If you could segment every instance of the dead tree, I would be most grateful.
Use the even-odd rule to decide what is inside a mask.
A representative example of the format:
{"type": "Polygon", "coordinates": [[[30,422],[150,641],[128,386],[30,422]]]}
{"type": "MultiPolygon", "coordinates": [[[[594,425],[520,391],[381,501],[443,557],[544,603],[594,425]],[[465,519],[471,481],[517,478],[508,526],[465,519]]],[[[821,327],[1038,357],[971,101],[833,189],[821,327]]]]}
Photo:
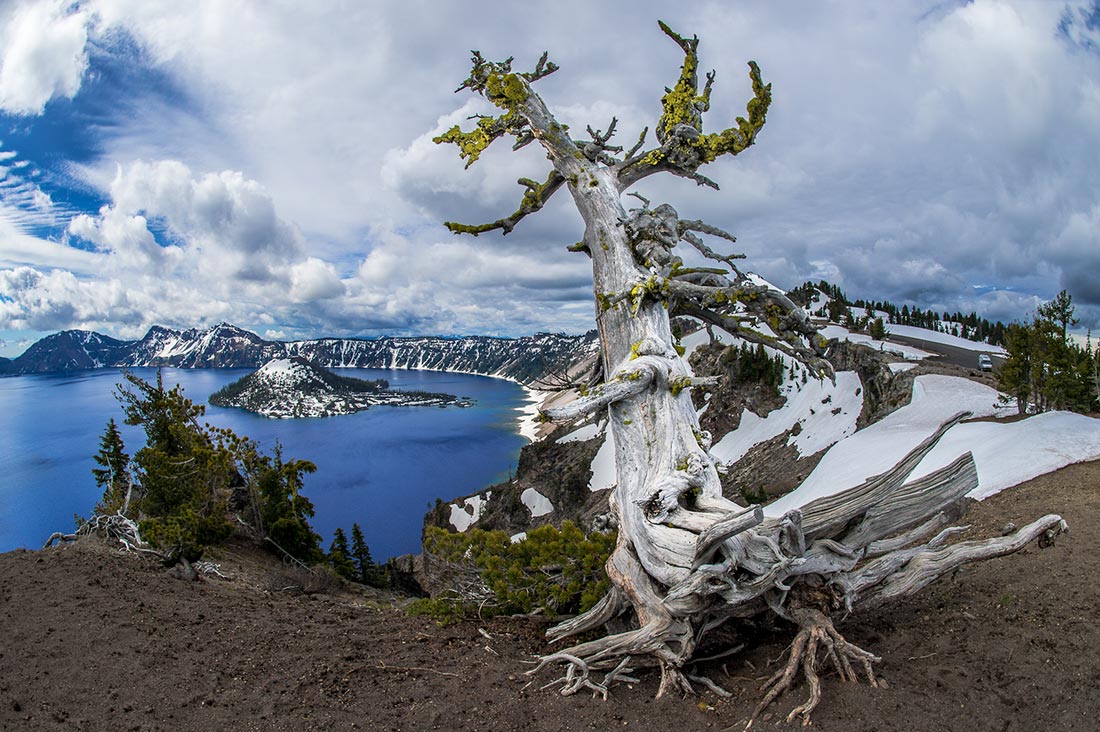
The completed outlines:
{"type": "Polygon", "coordinates": [[[691,691],[694,683],[718,690],[710,680],[688,675],[684,667],[706,634],[731,619],[772,612],[800,627],[787,664],[769,685],[761,706],[771,703],[801,672],[809,684],[810,698],[791,713],[806,718],[819,700],[818,661],[827,657],[845,679],[863,671],[873,686],[875,656],[845,641],[833,626],[829,613],[912,593],[963,563],[1010,553],[1039,537],[1051,538],[1066,527],[1059,516],[1046,516],[1010,536],[946,545],[959,528],[944,528],[960,514],[964,495],[978,483],[970,454],[923,479],[907,482],[909,474],[958,416],[887,473],[775,519],[765,519],[760,506],[744,506],[723,497],[709,435],[700,429],[689,392],[707,381],[693,376],[670,329],[670,314],[688,315],[794,357],[826,377],[832,374],[820,355],[821,340],[801,309],[779,292],[744,275],[735,264],[737,257],[715,253],[699,235],[734,241],[733,236],[704,222],[682,219],[669,204],[624,209],[622,195],[648,176],[666,172],[717,189],[698,169],[725,155],[737,155],[752,145],[764,124],[772,93],[754,62],[748,64],[753,93],[746,114],[726,129],[708,133],[702,127],[715,77],[712,71],[699,92],[697,38],[683,38],[661,22],[660,28],[685,53],[680,76],[662,99],[663,112],[656,125],[657,145],[646,149],[647,129],[629,150],[609,144],[618,121],[579,140],[552,115],[531,84],[558,69],[544,53],[532,72],[513,72],[511,59],[493,63],[474,51],[471,74],[458,89],[478,93],[501,110],[498,116],[480,116],[471,132],[454,127],[435,140],[457,145],[468,166],[495,140],[510,135],[517,149],[536,140],[546,151],[552,168],[542,181],[519,179],[524,194],[515,213],[484,225],[445,224],[453,233],[477,235],[500,228],[505,234],[566,187],[585,223],[584,241],[571,248],[591,257],[605,380],[572,403],[546,412],[547,419],[570,420],[597,413],[608,418],[616,449],[617,482],[609,501],[618,526],[617,547],[605,566],[614,588],[595,608],[548,631],[553,642],[598,628],[615,616],[632,610],[637,628],[579,644],[543,658],[539,668],[560,663],[565,667],[562,694],[588,689],[606,694],[607,685],[643,665],[660,667],[659,693],[691,691]],[[675,252],[685,241],[716,267],[688,267],[675,252]]]}

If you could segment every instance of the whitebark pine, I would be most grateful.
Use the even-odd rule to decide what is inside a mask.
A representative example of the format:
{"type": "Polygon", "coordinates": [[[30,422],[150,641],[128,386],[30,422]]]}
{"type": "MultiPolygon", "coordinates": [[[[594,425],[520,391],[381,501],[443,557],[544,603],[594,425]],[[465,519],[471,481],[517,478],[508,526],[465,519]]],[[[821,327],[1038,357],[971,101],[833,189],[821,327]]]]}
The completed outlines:
{"type": "Polygon", "coordinates": [[[726,129],[705,134],[701,116],[708,108],[714,72],[699,92],[697,38],[683,38],[661,22],[659,28],[685,52],[679,80],[663,97],[655,147],[645,149],[647,129],[630,151],[608,144],[618,122],[613,119],[606,132],[588,129],[589,140],[574,140],[530,85],[558,68],[543,55],[532,73],[513,72],[510,61],[490,62],[474,51],[471,75],[458,89],[478,92],[502,111],[498,117],[480,117],[470,133],[455,127],[435,139],[457,145],[468,166],[497,138],[511,135],[516,149],[537,140],[553,165],[543,183],[520,178],[525,191],[516,213],[485,225],[446,224],[454,233],[476,235],[499,229],[506,234],[565,186],[585,223],[584,241],[570,248],[591,256],[605,381],[568,406],[546,411],[547,419],[568,420],[597,413],[606,417],[615,443],[617,480],[609,500],[618,528],[618,545],[605,566],[614,588],[594,609],[547,631],[552,642],[598,628],[615,616],[632,610],[637,627],[546,655],[536,670],[563,663],[562,694],[588,689],[604,695],[612,681],[628,679],[633,667],[657,665],[662,673],[658,694],[693,691],[693,682],[721,694],[715,683],[686,669],[705,634],[729,620],[772,612],[800,627],[786,666],[771,680],[758,712],[789,687],[800,669],[810,688],[810,697],[790,714],[808,720],[821,695],[817,669],[819,651],[832,661],[843,679],[856,679],[853,661],[874,685],[873,655],[843,640],[828,613],[913,593],[963,563],[1007,554],[1038,538],[1048,541],[1066,528],[1060,516],[1048,515],[1009,536],[944,545],[960,528],[940,529],[963,512],[965,494],[978,484],[971,454],[920,480],[907,482],[908,476],[946,430],[966,415],[956,416],[887,473],[775,519],[765,519],[759,506],[743,506],[722,496],[718,461],[709,454],[710,436],[700,429],[689,391],[707,380],[694,378],[673,337],[669,316],[683,314],[793,356],[825,379],[833,375],[820,356],[824,343],[803,312],[781,293],[753,282],[734,265],[737,256],[723,256],[708,248],[698,233],[734,240],[732,236],[703,222],[681,219],[670,205],[625,209],[621,197],[638,182],[655,173],[670,173],[716,189],[697,169],[724,155],[737,155],[755,143],[772,96],[755,63],[749,62],[753,93],[745,116],[726,129]],[[674,251],[684,241],[722,267],[687,268],[674,251]],[[767,335],[754,327],[762,321],[770,327],[767,335]]]}

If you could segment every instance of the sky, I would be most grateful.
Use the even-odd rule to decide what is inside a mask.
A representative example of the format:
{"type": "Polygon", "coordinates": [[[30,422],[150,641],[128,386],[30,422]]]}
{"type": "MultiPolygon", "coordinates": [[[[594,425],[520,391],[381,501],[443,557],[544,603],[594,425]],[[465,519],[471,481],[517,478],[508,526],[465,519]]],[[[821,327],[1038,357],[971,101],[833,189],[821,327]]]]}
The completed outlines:
{"type": "Polygon", "coordinates": [[[576,131],[618,119],[618,142],[628,147],[660,115],[660,96],[676,80],[683,54],[656,27],[659,17],[684,35],[699,34],[701,66],[718,72],[705,130],[728,127],[751,95],[746,62],[754,58],[774,90],[767,122],[753,148],[701,170],[722,186],[717,192],[671,176],[651,176],[636,191],[734,233],[746,267],[784,288],[824,277],[853,296],[1007,320],[1022,318],[1066,287],[1084,327],[1100,328],[1100,0],[1025,2],[685,2],[526,3],[434,2],[250,2],[130,0],[0,0],[0,355],[15,356],[41,335],[73,327],[134,339],[154,324],[185,328],[231,322],[269,337],[579,333],[594,327],[590,262],[565,248],[583,237],[582,223],[565,190],[508,236],[454,237],[440,222],[483,223],[515,211],[521,192],[517,178],[545,178],[549,164],[534,144],[515,154],[503,139],[467,170],[453,146],[432,144],[432,136],[491,108],[469,92],[453,93],[468,73],[471,48],[528,70],[546,49],[561,69],[534,86],[558,117],[576,131]]]}

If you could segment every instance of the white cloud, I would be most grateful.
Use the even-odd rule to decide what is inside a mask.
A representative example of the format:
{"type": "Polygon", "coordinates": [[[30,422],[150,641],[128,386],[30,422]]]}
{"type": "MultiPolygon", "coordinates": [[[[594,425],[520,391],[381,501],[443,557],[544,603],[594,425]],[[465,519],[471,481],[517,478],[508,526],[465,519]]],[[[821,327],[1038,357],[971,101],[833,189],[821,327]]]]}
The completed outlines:
{"type": "Polygon", "coordinates": [[[333,298],[344,294],[345,288],[332,265],[313,257],[309,258],[292,266],[290,272],[291,282],[290,297],[292,301],[299,303],[333,298]]]}
{"type": "Polygon", "coordinates": [[[24,115],[41,114],[46,104],[53,98],[72,98],[79,89],[89,61],[85,47],[88,36],[89,13],[60,0],[40,0],[15,3],[0,19],[0,89],[0,109],[13,114],[24,115]]]}
{"type": "MultiPolygon", "coordinates": [[[[1079,22],[1064,39],[1058,30],[1065,5],[1004,0],[967,3],[807,4],[794,13],[781,4],[630,5],[562,2],[560,14],[546,15],[542,6],[511,4],[471,17],[469,3],[259,4],[89,0],[67,16],[59,3],[16,4],[4,28],[33,11],[50,21],[28,37],[71,82],[37,85],[55,98],[77,90],[87,33],[103,53],[110,33],[124,33],[142,50],[139,61],[170,82],[175,97],[129,100],[125,115],[97,131],[98,155],[76,170],[111,203],[72,220],[68,231],[97,247],[67,266],[61,245],[33,247],[0,239],[0,266],[66,267],[83,283],[92,271],[149,300],[147,318],[198,319],[209,313],[286,332],[522,332],[540,329],[584,330],[593,323],[588,261],[563,249],[583,232],[566,190],[508,236],[453,237],[441,221],[483,222],[511,213],[519,199],[518,177],[542,178],[550,167],[536,144],[515,155],[503,139],[466,171],[453,146],[435,146],[431,137],[487,107],[468,93],[450,94],[467,72],[468,48],[529,68],[544,48],[563,67],[536,87],[577,136],[619,118],[618,143],[630,147],[643,125],[654,125],[663,87],[674,82],[682,55],[655,27],[658,14],[682,31],[701,35],[701,65],[719,72],[706,128],[726,126],[742,111],[749,92],[744,62],[755,57],[774,89],[767,123],[755,148],[703,171],[723,186],[719,194],[670,177],[646,180],[641,192],[735,233],[751,267],[784,287],[826,273],[852,295],[1004,316],[1073,283],[1085,302],[1094,242],[1087,234],[1100,204],[1100,55],[1087,49],[1079,22]],[[992,293],[974,295],[977,284],[996,286],[992,293]],[[67,28],[72,38],[45,42],[67,28]]],[[[51,297],[89,298],[87,291],[53,287],[51,297]]],[[[46,202],[27,184],[22,209],[46,202]]],[[[15,230],[38,220],[8,216],[15,230]]],[[[55,195],[52,217],[66,201],[55,195]]]]}

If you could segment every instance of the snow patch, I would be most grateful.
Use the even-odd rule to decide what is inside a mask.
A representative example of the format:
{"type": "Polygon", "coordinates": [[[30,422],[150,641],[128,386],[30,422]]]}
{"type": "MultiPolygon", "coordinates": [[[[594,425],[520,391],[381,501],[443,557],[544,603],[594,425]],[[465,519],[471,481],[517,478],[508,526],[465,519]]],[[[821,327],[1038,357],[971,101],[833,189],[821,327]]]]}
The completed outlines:
{"type": "MultiPolygon", "coordinates": [[[[691,354],[700,347],[710,342],[710,337],[705,327],[697,330],[681,339],[680,344],[685,350],[683,359],[686,363],[690,358],[691,354]]],[[[741,343],[741,339],[730,334],[726,331],[714,326],[713,331],[717,342],[728,345],[741,343]]]]}
{"type": "Polygon", "coordinates": [[[516,409],[520,414],[518,421],[518,433],[531,442],[537,441],[538,437],[537,433],[541,424],[538,420],[543,403],[554,393],[524,387],[526,404],[516,409]]]}
{"type": "Polygon", "coordinates": [[[972,351],[1006,355],[1007,353],[1003,348],[982,342],[977,342],[949,334],[913,326],[886,323],[885,325],[886,331],[890,334],[938,343],[972,351]]]}
{"type": "Polygon", "coordinates": [[[532,518],[536,518],[551,513],[554,509],[552,502],[542,494],[533,488],[527,488],[520,494],[521,501],[531,512],[532,518]]]}
{"type": "MultiPolygon", "coordinates": [[[[899,355],[908,360],[920,360],[938,355],[907,345],[873,339],[868,335],[852,332],[842,326],[831,324],[819,330],[820,334],[827,339],[833,339],[844,340],[882,352],[893,353],[899,355]]],[[[930,333],[932,331],[921,331],[930,333]]]]}
{"type": "Polygon", "coordinates": [[[294,364],[288,359],[282,358],[280,359],[273,359],[261,366],[260,371],[264,373],[280,373],[292,371],[294,364]]]}
{"type": "Polygon", "coordinates": [[[612,430],[608,429],[606,433],[606,438],[593,459],[590,467],[592,474],[589,484],[589,490],[593,492],[610,489],[616,484],[615,447],[614,439],[612,430]]]}
{"type": "Polygon", "coordinates": [[[888,363],[888,368],[893,373],[899,373],[915,369],[918,364],[903,362],[888,363]]]}
{"type": "Polygon", "coordinates": [[[488,490],[483,496],[477,495],[466,498],[463,504],[450,504],[450,513],[449,522],[455,527],[458,532],[464,532],[474,523],[479,520],[486,505],[491,498],[492,492],[488,490]]]}
{"type": "Polygon", "coordinates": [[[795,382],[784,406],[762,418],[747,409],[743,411],[739,427],[721,438],[711,449],[711,453],[724,463],[731,464],[742,458],[752,447],[793,429],[797,423],[801,425],[801,431],[788,439],[787,445],[794,445],[802,456],[814,454],[855,433],[858,416],[862,408],[862,384],[856,372],[845,371],[837,373],[835,386],[829,379],[818,380],[812,379],[805,384],[795,382]]]}
{"type": "Polygon", "coordinates": [[[557,439],[557,443],[566,443],[587,441],[594,438],[600,434],[603,429],[603,425],[598,423],[591,423],[569,433],[557,439]]]}

